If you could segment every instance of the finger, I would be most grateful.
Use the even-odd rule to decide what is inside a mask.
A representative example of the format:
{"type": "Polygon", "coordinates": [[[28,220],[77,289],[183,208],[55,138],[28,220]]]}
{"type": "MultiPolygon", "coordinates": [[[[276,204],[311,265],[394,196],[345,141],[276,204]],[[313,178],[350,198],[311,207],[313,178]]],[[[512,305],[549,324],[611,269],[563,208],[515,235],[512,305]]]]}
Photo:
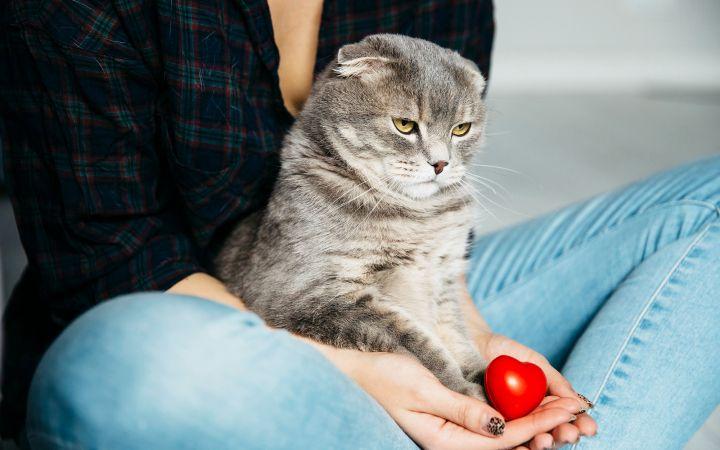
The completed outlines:
{"type": "Polygon", "coordinates": [[[575,391],[570,382],[558,371],[548,363],[541,366],[545,372],[548,379],[548,389],[549,393],[558,396],[572,398],[578,398],[582,407],[587,410],[593,408],[594,404],[585,396],[575,391]]]}
{"type": "Polygon", "coordinates": [[[597,424],[593,418],[587,414],[582,414],[577,416],[578,417],[574,424],[579,430],[582,435],[587,436],[594,436],[597,432],[597,424]]]}
{"type": "Polygon", "coordinates": [[[570,382],[556,369],[548,362],[543,364],[541,366],[545,373],[548,380],[548,387],[551,394],[566,397],[575,397],[576,393],[573,388],[570,382]]]}
{"type": "Polygon", "coordinates": [[[548,381],[548,389],[549,393],[561,397],[578,398],[578,394],[574,389],[571,384],[560,372],[550,365],[548,363],[544,368],[548,381]]]}
{"type": "Polygon", "coordinates": [[[594,406],[594,405],[588,398],[583,395],[579,393],[576,393],[576,394],[581,400],[587,404],[588,408],[593,408],[594,406]]]}
{"type": "Polygon", "coordinates": [[[555,369],[551,366],[547,365],[545,368],[548,381],[548,390],[551,395],[572,399],[576,402],[577,406],[576,411],[584,410],[586,411],[593,406],[585,397],[577,393],[567,379],[555,369]]]}
{"type": "Polygon", "coordinates": [[[440,417],[427,414],[407,411],[400,415],[401,426],[405,419],[409,419],[408,423],[415,422],[410,429],[412,438],[423,448],[441,448],[445,450],[456,450],[479,449],[495,450],[508,449],[507,445],[502,444],[497,437],[488,437],[471,431],[461,426],[440,417]]]}
{"type": "Polygon", "coordinates": [[[463,449],[480,448],[497,450],[517,447],[528,448],[526,442],[538,434],[549,432],[561,423],[565,423],[573,417],[567,411],[560,409],[549,409],[509,422],[504,435],[500,437],[487,437],[471,431],[454,423],[433,415],[409,411],[399,416],[401,426],[405,423],[416,422],[420,420],[424,424],[413,428],[416,432],[411,436],[424,447],[429,447],[449,449],[463,449]]]}
{"type": "Polygon", "coordinates": [[[422,395],[427,397],[420,399],[422,406],[422,411],[441,417],[476,433],[491,437],[496,437],[503,434],[506,425],[503,416],[487,403],[458,393],[438,384],[431,392],[425,391],[422,395]]]}
{"type": "Polygon", "coordinates": [[[518,446],[513,449],[514,450],[531,450],[528,447],[524,446],[518,446]]]}
{"type": "Polygon", "coordinates": [[[575,403],[573,399],[553,397],[557,400],[545,401],[553,396],[548,396],[535,411],[550,407],[560,407],[566,409],[577,416],[577,420],[573,423],[579,430],[581,435],[592,436],[597,433],[597,424],[593,418],[585,412],[586,405],[578,411],[573,411],[572,409],[576,403],[575,403]]]}
{"type": "Polygon", "coordinates": [[[530,441],[529,446],[530,450],[544,450],[553,447],[553,436],[548,433],[542,433],[537,435],[530,441]]]}
{"type": "Polygon", "coordinates": [[[557,447],[567,444],[575,443],[579,439],[580,435],[578,428],[572,424],[566,423],[567,424],[562,424],[555,428],[551,433],[557,447]]]}
{"type": "Polygon", "coordinates": [[[559,399],[561,397],[553,396],[555,395],[550,395],[545,397],[544,397],[540,405],[541,406],[549,402],[559,399]]]}
{"type": "Polygon", "coordinates": [[[509,446],[516,446],[528,441],[538,434],[550,432],[553,429],[561,424],[567,423],[577,418],[565,409],[559,408],[547,408],[518,419],[508,422],[501,441],[509,446]]]}
{"type": "Polygon", "coordinates": [[[583,409],[582,405],[578,406],[578,401],[572,398],[567,398],[563,397],[549,402],[541,403],[541,405],[537,407],[537,410],[548,408],[561,408],[565,409],[572,414],[578,415],[586,412],[586,405],[583,409]]]}

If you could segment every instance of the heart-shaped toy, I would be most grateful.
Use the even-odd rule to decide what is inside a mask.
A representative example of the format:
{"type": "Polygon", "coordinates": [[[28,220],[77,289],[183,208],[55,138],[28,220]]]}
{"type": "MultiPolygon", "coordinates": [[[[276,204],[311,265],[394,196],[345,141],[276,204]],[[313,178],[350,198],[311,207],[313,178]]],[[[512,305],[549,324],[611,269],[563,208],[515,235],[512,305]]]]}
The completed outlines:
{"type": "Polygon", "coordinates": [[[537,407],[544,398],[547,388],[547,382],[544,372],[536,365],[529,362],[524,363],[508,355],[501,355],[492,360],[486,370],[484,380],[486,394],[492,406],[501,413],[507,421],[525,416],[537,407]]]}

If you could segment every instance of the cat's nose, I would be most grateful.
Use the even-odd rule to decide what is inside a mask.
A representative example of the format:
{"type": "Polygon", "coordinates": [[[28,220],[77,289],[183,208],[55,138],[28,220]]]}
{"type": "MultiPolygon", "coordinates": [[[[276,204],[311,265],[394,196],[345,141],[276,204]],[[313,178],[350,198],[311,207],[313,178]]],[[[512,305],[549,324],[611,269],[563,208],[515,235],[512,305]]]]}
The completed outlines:
{"type": "Polygon", "coordinates": [[[432,164],[433,168],[434,166],[434,171],[436,175],[441,173],[443,170],[448,164],[448,162],[443,160],[436,161],[438,162],[432,164]]]}

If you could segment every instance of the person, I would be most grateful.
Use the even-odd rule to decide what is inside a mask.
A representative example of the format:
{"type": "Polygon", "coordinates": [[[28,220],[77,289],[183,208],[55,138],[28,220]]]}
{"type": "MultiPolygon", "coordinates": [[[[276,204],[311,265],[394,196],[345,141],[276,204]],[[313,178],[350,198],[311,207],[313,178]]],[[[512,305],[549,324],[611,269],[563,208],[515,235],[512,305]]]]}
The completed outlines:
{"type": "Polygon", "coordinates": [[[680,168],[510,229],[479,238],[471,253],[464,310],[478,348],[489,359],[504,353],[538,364],[549,378],[549,395],[532,415],[506,423],[501,436],[490,433],[486,424],[499,413],[487,404],[446,390],[420,364],[402,355],[336,349],[268,327],[208,273],[208,263],[232,224],[263,206],[272,187],[281,140],[308,95],[314,75],[333,59],[339,47],[372,33],[393,32],[423,38],[461,52],[488,74],[494,27],[491,1],[435,0],[395,2],[256,0],[217,2],[179,0],[151,2],[53,0],[29,2],[12,0],[3,4],[0,85],[8,184],[28,264],[4,315],[2,433],[31,448],[415,448],[540,449],[572,443],[577,448],[680,448],[720,399],[713,382],[720,374],[720,362],[708,357],[720,340],[715,292],[720,288],[720,158],[680,168]]]}

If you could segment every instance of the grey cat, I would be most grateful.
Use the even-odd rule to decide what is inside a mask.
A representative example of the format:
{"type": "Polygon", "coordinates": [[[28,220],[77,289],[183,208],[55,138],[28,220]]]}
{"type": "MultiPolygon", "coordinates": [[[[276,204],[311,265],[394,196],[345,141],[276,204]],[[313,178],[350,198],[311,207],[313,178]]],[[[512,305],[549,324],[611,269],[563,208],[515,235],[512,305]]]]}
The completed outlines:
{"type": "Polygon", "coordinates": [[[487,364],[471,342],[460,309],[460,278],[466,268],[465,254],[471,227],[471,199],[464,185],[465,168],[482,140],[486,112],[481,97],[485,83],[476,65],[455,52],[420,39],[385,34],[368,36],[360,42],[342,47],[333,62],[317,77],[310,97],[283,144],[280,173],[266,209],[241,222],[226,241],[215,262],[218,276],[271,326],[280,327],[334,346],[371,351],[399,352],[413,355],[450,389],[484,400],[478,381],[487,364]]]}

